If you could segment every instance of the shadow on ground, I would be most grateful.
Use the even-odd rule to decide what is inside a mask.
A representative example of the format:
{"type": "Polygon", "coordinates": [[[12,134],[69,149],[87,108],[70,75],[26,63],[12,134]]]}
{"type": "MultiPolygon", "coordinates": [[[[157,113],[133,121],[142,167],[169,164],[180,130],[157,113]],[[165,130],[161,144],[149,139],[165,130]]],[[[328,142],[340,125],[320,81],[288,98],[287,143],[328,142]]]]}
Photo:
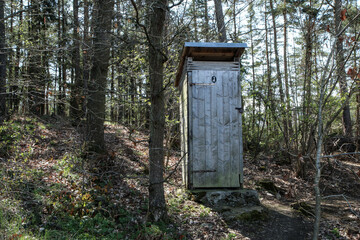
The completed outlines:
{"type": "Polygon", "coordinates": [[[311,239],[312,227],[312,223],[304,218],[288,206],[274,201],[268,202],[265,200],[260,204],[256,190],[245,190],[231,191],[208,191],[198,200],[206,206],[218,212],[229,228],[233,230],[235,238],[247,237],[253,240],[302,240],[311,239]]]}
{"type": "Polygon", "coordinates": [[[230,228],[239,232],[243,235],[253,240],[267,240],[265,239],[274,240],[300,240],[311,239],[311,232],[312,230],[310,222],[304,220],[300,217],[294,216],[288,216],[282,213],[273,210],[267,209],[267,215],[265,219],[261,220],[252,220],[250,219],[244,220],[224,219],[230,228]]]}

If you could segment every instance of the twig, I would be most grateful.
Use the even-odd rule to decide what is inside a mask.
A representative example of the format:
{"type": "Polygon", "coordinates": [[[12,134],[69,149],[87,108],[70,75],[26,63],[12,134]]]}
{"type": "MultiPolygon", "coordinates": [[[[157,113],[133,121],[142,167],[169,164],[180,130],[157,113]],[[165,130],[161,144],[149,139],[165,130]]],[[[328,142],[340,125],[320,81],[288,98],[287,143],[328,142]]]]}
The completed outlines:
{"type": "Polygon", "coordinates": [[[360,154],[360,152],[351,152],[347,153],[343,153],[331,155],[326,155],[320,156],[323,158],[334,158],[338,156],[347,155],[351,155],[360,154]]]}
{"type": "Polygon", "coordinates": [[[176,171],[178,167],[182,161],[182,160],[186,155],[188,153],[185,153],[178,161],[175,166],[174,170],[171,172],[169,174],[164,180],[165,183],[176,171]]]}
{"type": "Polygon", "coordinates": [[[359,214],[353,210],[352,206],[351,205],[348,200],[344,194],[340,194],[338,195],[331,195],[323,197],[322,197],[323,199],[335,197],[343,197],[346,201],[349,207],[351,212],[358,218],[360,219],[360,214],[359,214]]]}
{"type": "Polygon", "coordinates": [[[182,159],[187,155],[187,151],[178,161],[175,166],[174,170],[170,172],[168,176],[163,180],[158,182],[149,183],[150,185],[161,184],[168,181],[170,178],[176,171],[178,167],[182,161],[182,159]]]}
{"type": "Polygon", "coordinates": [[[177,3],[172,3],[174,4],[168,7],[170,9],[174,7],[179,6],[181,4],[183,4],[181,3],[185,0],[181,0],[177,3]]]}
{"type": "Polygon", "coordinates": [[[14,17],[19,14],[25,12],[36,8],[35,6],[32,6],[28,7],[24,9],[18,11],[5,17],[2,19],[0,21],[4,21],[12,17],[14,17]]]}
{"type": "Polygon", "coordinates": [[[348,167],[344,166],[335,159],[334,158],[334,162],[340,167],[346,168],[347,169],[351,171],[358,180],[360,180],[360,178],[355,172],[355,171],[348,167]]]}
{"type": "Polygon", "coordinates": [[[148,42],[150,46],[151,47],[156,51],[157,51],[164,57],[164,61],[165,63],[168,59],[168,58],[161,50],[156,48],[152,43],[151,39],[147,30],[146,26],[141,23],[140,24],[139,17],[139,13],[135,2],[133,1],[135,0],[131,0],[131,2],[134,8],[136,16],[135,18],[136,20],[136,24],[142,28],[143,28],[145,34],[148,42]]]}

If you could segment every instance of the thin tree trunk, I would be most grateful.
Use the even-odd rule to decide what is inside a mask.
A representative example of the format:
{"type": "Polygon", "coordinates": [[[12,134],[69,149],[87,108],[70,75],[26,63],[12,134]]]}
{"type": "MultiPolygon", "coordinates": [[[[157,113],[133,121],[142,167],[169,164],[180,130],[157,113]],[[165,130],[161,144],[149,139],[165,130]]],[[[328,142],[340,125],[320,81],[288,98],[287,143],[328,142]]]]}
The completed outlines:
{"type": "Polygon", "coordinates": [[[232,12],[233,10],[233,25],[234,31],[233,29],[234,36],[233,41],[235,41],[235,43],[238,39],[237,27],[236,14],[237,16],[236,9],[236,1],[238,0],[233,0],[233,4],[232,8],[233,6],[232,12]]]}
{"type": "MultiPolygon", "coordinates": [[[[315,219],[313,233],[313,240],[318,240],[319,231],[321,216],[321,197],[320,186],[319,186],[321,178],[321,160],[322,146],[324,130],[323,125],[322,114],[325,98],[325,93],[326,85],[329,79],[328,74],[330,62],[333,56],[335,47],[335,43],[334,43],[330,54],[328,57],[320,82],[320,93],[318,105],[318,129],[317,146],[315,166],[316,172],[314,180],[314,185],[316,202],[315,209],[315,219]]],[[[326,132],[326,126],[325,129],[326,132]]]]}
{"type": "Polygon", "coordinates": [[[308,15],[306,23],[305,46],[305,67],[304,74],[303,95],[303,99],[304,99],[303,103],[302,136],[301,144],[302,148],[302,154],[307,154],[308,149],[311,147],[307,145],[312,134],[310,132],[309,127],[311,119],[310,120],[311,110],[311,83],[313,60],[313,31],[314,23],[312,15],[308,15]]]}
{"type": "Polygon", "coordinates": [[[204,1],[204,21],[205,19],[204,28],[205,31],[204,32],[206,42],[209,42],[209,22],[208,9],[208,5],[207,1],[204,1]]]}
{"type": "Polygon", "coordinates": [[[88,84],[90,76],[90,50],[91,44],[89,34],[89,2],[88,0],[84,0],[84,24],[83,43],[82,47],[83,55],[83,59],[82,57],[83,65],[83,94],[84,98],[82,104],[82,111],[84,115],[87,115],[87,108],[86,110],[88,95],[88,84]]]}
{"type": "Polygon", "coordinates": [[[0,0],[0,125],[5,119],[5,117],[7,113],[6,104],[6,58],[5,39],[5,25],[4,20],[5,2],[4,0],[0,0]]]}
{"type": "Polygon", "coordinates": [[[319,184],[320,184],[321,174],[321,157],[322,149],[323,131],[322,110],[325,92],[325,77],[322,77],[321,86],[321,88],[318,107],[318,134],[317,145],[316,160],[315,165],[316,169],[316,173],[314,181],[315,195],[316,200],[315,211],[315,219],[313,235],[313,240],[318,240],[320,222],[321,214],[321,194],[319,184]]]}
{"type": "MultiPolygon", "coordinates": [[[[341,97],[344,98],[348,93],[346,79],[344,58],[343,43],[342,36],[339,36],[337,41],[336,48],[336,61],[337,65],[336,72],[337,76],[339,76],[339,81],[341,97]]],[[[347,103],[343,109],[342,122],[343,120],[343,131],[345,136],[352,136],[352,126],[351,119],[349,103],[348,105],[347,103]]],[[[336,35],[340,34],[342,23],[341,16],[342,0],[335,0],[335,27],[336,35]]]]}
{"type": "MultiPolygon", "coordinates": [[[[12,95],[13,97],[13,107],[12,105],[13,112],[18,112],[19,108],[20,99],[19,94],[19,86],[20,66],[21,54],[20,50],[22,46],[21,33],[19,30],[17,36],[16,52],[14,80],[16,83],[14,86],[12,95]]],[[[19,13],[19,24],[18,22],[19,27],[22,27],[23,25],[23,12],[19,13]]],[[[21,0],[20,3],[20,10],[24,9],[23,8],[23,0],[21,0]]]]}
{"type": "Polygon", "coordinates": [[[148,216],[150,220],[157,222],[167,218],[166,204],[165,202],[163,181],[164,155],[164,146],[165,114],[165,105],[163,84],[164,64],[164,57],[162,53],[163,49],[164,28],[168,3],[168,0],[153,0],[149,9],[149,34],[150,38],[149,51],[149,72],[151,109],[149,154],[150,160],[150,172],[149,179],[150,183],[149,188],[149,212],[148,216]]]}
{"type": "MultiPolygon", "coordinates": [[[[13,112],[14,110],[15,100],[15,96],[14,92],[16,92],[17,82],[16,84],[16,79],[14,75],[15,69],[13,49],[10,47],[8,51],[8,61],[9,65],[8,69],[8,78],[9,92],[8,96],[9,96],[8,102],[8,106],[9,112],[13,112]]],[[[11,0],[10,3],[10,15],[11,13],[10,22],[10,34],[9,41],[11,45],[15,42],[14,25],[14,7],[13,0],[11,0]]]]}
{"type": "Polygon", "coordinates": [[[253,4],[252,1],[249,5],[249,11],[250,15],[249,22],[250,37],[251,51],[251,59],[252,79],[252,115],[251,128],[251,132],[255,133],[255,115],[256,109],[255,88],[256,83],[255,70],[255,56],[253,38],[253,23],[254,15],[253,4]]]}
{"type": "MultiPolygon", "coordinates": [[[[271,68],[270,63],[270,59],[269,42],[268,35],[269,33],[268,29],[267,16],[267,11],[266,13],[267,7],[266,0],[265,1],[265,15],[264,19],[265,29],[265,42],[266,60],[266,65],[267,69],[266,73],[267,85],[267,92],[268,102],[273,103],[272,90],[271,68]]],[[[268,130],[270,126],[269,122],[271,122],[272,121],[267,121],[268,125],[267,128],[268,130]]],[[[268,109],[268,105],[266,105],[266,112],[268,109]]],[[[269,118],[271,115],[272,114],[269,114],[269,118]]]]}
{"type": "Polygon", "coordinates": [[[197,15],[196,2],[198,1],[194,0],[192,2],[193,20],[193,24],[194,34],[194,39],[197,43],[198,39],[198,35],[197,22],[197,15]]]}
{"type": "MultiPolygon", "coordinates": [[[[356,104],[357,102],[356,109],[356,136],[360,136],[360,81],[356,81],[356,84],[358,92],[356,95],[356,104]]],[[[357,62],[358,60],[357,55],[357,51],[354,51],[354,64],[353,68],[357,70],[358,66],[357,62]]],[[[354,28],[355,30],[355,35],[357,35],[358,27],[358,25],[356,21],[354,28]]],[[[360,149],[360,142],[358,141],[356,141],[357,148],[356,151],[359,151],[360,149]]],[[[355,6],[357,10],[358,5],[356,0],[355,2],[356,5],[355,6]]]]}
{"type": "Polygon", "coordinates": [[[221,0],[214,0],[215,8],[216,19],[218,31],[219,37],[219,41],[222,42],[227,42],[226,28],[225,25],[224,17],[223,13],[221,0]]]}
{"type": "Polygon", "coordinates": [[[288,71],[287,52],[287,11],[286,0],[284,0],[284,9],[283,13],[284,23],[284,47],[283,51],[284,61],[284,76],[285,84],[286,104],[286,119],[288,127],[288,131],[289,137],[293,135],[292,123],[291,116],[292,116],[291,112],[290,101],[291,101],[290,96],[288,71]]]}
{"type": "Polygon", "coordinates": [[[48,75],[49,65],[49,54],[47,50],[46,51],[46,46],[48,46],[47,37],[46,33],[47,33],[47,24],[46,18],[47,18],[46,14],[46,10],[45,9],[42,13],[41,19],[46,19],[41,22],[42,28],[40,46],[41,52],[41,75],[40,75],[43,88],[42,93],[44,99],[43,110],[43,114],[48,114],[48,105],[47,88],[48,84],[46,80],[46,79],[50,79],[50,75],[48,75]]]}
{"type": "Polygon", "coordinates": [[[285,143],[288,147],[288,127],[286,117],[286,113],[284,113],[285,102],[284,97],[283,85],[281,77],[280,64],[277,42],[277,32],[275,14],[275,10],[273,4],[273,0],[269,0],[270,4],[272,18],[273,26],[274,44],[274,48],[276,67],[276,74],[279,87],[280,99],[280,104],[281,106],[280,111],[282,115],[283,123],[283,128],[284,126],[283,132],[285,140],[285,143]]]}
{"type": "Polygon", "coordinates": [[[66,28],[65,24],[66,20],[65,9],[65,4],[64,0],[62,0],[61,3],[61,11],[62,15],[61,20],[61,46],[62,52],[61,56],[62,74],[62,78],[60,87],[61,91],[60,92],[60,115],[65,115],[66,88],[67,76],[67,67],[66,56],[67,52],[65,51],[66,45],[66,28]]]}
{"type": "Polygon", "coordinates": [[[64,16],[64,14],[62,14],[62,7],[63,1],[59,1],[58,4],[58,30],[57,28],[58,34],[57,32],[58,38],[58,44],[59,50],[57,59],[58,63],[58,91],[56,96],[57,98],[57,102],[56,106],[58,115],[64,115],[64,111],[65,105],[64,107],[63,90],[64,81],[63,83],[64,76],[63,78],[64,71],[63,70],[64,66],[63,62],[64,54],[63,45],[63,41],[64,41],[62,33],[62,29],[64,26],[62,19],[64,16]]]}
{"type": "MultiPolygon", "coordinates": [[[[115,93],[115,89],[114,85],[115,81],[115,65],[113,62],[111,65],[111,70],[110,87],[110,118],[112,122],[115,122],[115,102],[114,97],[115,93]]],[[[114,48],[112,48],[111,51],[111,58],[114,59],[114,48]]]]}

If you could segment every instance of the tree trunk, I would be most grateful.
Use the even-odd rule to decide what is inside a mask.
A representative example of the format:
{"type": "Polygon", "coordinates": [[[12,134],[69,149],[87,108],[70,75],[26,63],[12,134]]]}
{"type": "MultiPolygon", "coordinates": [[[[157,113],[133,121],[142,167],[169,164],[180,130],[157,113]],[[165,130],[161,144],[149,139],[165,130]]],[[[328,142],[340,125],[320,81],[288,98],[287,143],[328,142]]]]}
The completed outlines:
{"type": "MultiPolygon", "coordinates": [[[[12,94],[12,100],[13,102],[12,107],[12,111],[16,113],[18,112],[19,108],[20,99],[19,82],[19,77],[21,73],[20,69],[21,53],[20,49],[21,50],[23,43],[21,37],[21,32],[19,31],[17,35],[16,54],[14,74],[14,81],[17,82],[13,85],[12,94]]],[[[19,15],[19,24],[18,22],[19,27],[23,27],[23,14],[22,11],[19,15]]],[[[20,3],[20,10],[24,9],[23,8],[23,0],[21,0],[20,3]]]]}
{"type": "Polygon", "coordinates": [[[4,0],[0,0],[0,125],[5,119],[5,117],[7,113],[6,108],[6,58],[5,39],[5,29],[4,16],[5,4],[4,0]]]}
{"type": "Polygon", "coordinates": [[[251,50],[251,59],[252,79],[252,113],[251,128],[251,132],[254,133],[255,133],[255,125],[256,119],[255,115],[256,105],[256,97],[255,92],[256,88],[255,87],[256,83],[255,68],[255,53],[254,49],[253,32],[253,25],[254,15],[255,13],[253,7],[253,3],[252,1],[249,5],[248,12],[249,10],[249,25],[251,50]]]}
{"type": "Polygon", "coordinates": [[[114,2],[113,0],[94,0],[93,23],[93,28],[94,32],[92,64],[90,75],[90,80],[88,86],[89,95],[88,93],[87,114],[87,130],[86,134],[88,139],[88,150],[93,151],[96,153],[101,154],[105,152],[104,131],[105,107],[105,94],[110,55],[111,39],[111,32],[114,2]]]}
{"type": "MultiPolygon", "coordinates": [[[[286,119],[288,128],[288,132],[289,136],[293,135],[292,123],[291,119],[292,113],[291,115],[290,100],[291,102],[290,96],[288,71],[287,56],[287,11],[286,0],[284,0],[284,9],[283,13],[284,23],[284,46],[283,50],[284,62],[284,76],[285,84],[286,104],[286,119]]],[[[289,139],[289,140],[293,141],[290,139],[289,139]]]]}
{"type": "Polygon", "coordinates": [[[149,9],[149,34],[150,38],[149,49],[149,73],[151,108],[149,155],[150,159],[150,174],[149,179],[150,183],[149,188],[149,212],[148,216],[151,221],[158,222],[167,218],[167,214],[164,193],[163,179],[164,149],[165,111],[164,89],[163,82],[164,66],[163,45],[165,18],[168,4],[168,0],[153,0],[149,9]]]}
{"type": "Polygon", "coordinates": [[[288,127],[286,117],[286,113],[284,113],[285,102],[284,97],[283,85],[281,77],[280,64],[277,42],[277,32],[275,16],[275,10],[273,4],[273,0],[269,0],[270,5],[272,18],[273,25],[274,43],[275,62],[276,64],[276,74],[279,88],[280,98],[280,104],[281,106],[280,111],[282,116],[281,116],[283,120],[283,128],[284,126],[283,132],[285,143],[288,147],[288,127]]]}
{"type": "MultiPolygon", "coordinates": [[[[7,107],[9,112],[14,112],[15,98],[15,94],[17,86],[15,75],[14,52],[12,48],[10,47],[7,52],[8,56],[8,86],[9,90],[8,99],[8,105],[7,107]]],[[[10,3],[10,15],[11,13],[10,22],[10,33],[9,40],[10,44],[14,43],[15,41],[14,26],[14,7],[13,0],[11,0],[10,3]]]]}
{"type": "MultiPolygon", "coordinates": [[[[115,115],[115,102],[114,98],[115,92],[115,65],[113,62],[111,65],[111,70],[110,87],[110,116],[111,122],[116,122],[115,115]]],[[[111,58],[114,59],[114,48],[112,48],[111,51],[111,58]]]]}
{"type": "Polygon", "coordinates": [[[302,131],[301,146],[302,150],[302,154],[306,154],[310,146],[307,146],[308,141],[311,137],[309,130],[311,110],[310,105],[311,107],[311,83],[313,60],[313,31],[314,23],[312,15],[308,14],[306,23],[305,44],[305,61],[304,59],[305,65],[304,73],[303,94],[303,108],[302,131]]]}
{"type": "MultiPolygon", "coordinates": [[[[358,93],[357,91],[356,98],[356,136],[360,136],[360,81],[356,81],[356,86],[358,93]]],[[[353,68],[357,70],[358,66],[357,62],[358,60],[357,55],[357,51],[354,51],[354,63],[353,68]]],[[[355,35],[359,34],[358,33],[358,25],[356,21],[354,28],[355,30],[355,35]]],[[[358,141],[356,141],[356,145],[357,149],[356,150],[357,152],[360,151],[360,142],[358,141]]],[[[355,7],[357,8],[358,7],[357,0],[355,3],[355,7]]]]}
{"type": "Polygon", "coordinates": [[[46,6],[44,6],[41,17],[43,20],[41,23],[42,28],[41,34],[40,49],[42,53],[41,54],[41,72],[40,76],[43,88],[44,103],[43,106],[43,114],[48,114],[48,98],[46,93],[47,93],[48,84],[47,79],[50,79],[50,74],[48,74],[50,65],[49,62],[49,51],[46,50],[46,46],[48,46],[47,31],[46,10],[47,12],[46,6]]]}
{"type": "Polygon", "coordinates": [[[194,0],[192,2],[193,19],[193,24],[194,34],[194,38],[195,42],[198,42],[198,33],[197,24],[198,26],[197,19],[197,9],[196,2],[198,1],[194,0]]]}
{"type": "MultiPolygon", "coordinates": [[[[321,158],[323,139],[324,130],[323,123],[323,109],[325,98],[325,93],[326,85],[329,79],[328,75],[330,62],[334,54],[334,49],[336,44],[335,42],[332,46],[331,52],[328,57],[326,64],[321,77],[320,84],[320,89],[318,105],[318,127],[317,125],[318,131],[316,154],[316,158],[315,165],[316,172],[314,180],[314,186],[316,202],[315,209],[315,217],[313,233],[313,240],[317,240],[319,235],[319,231],[321,216],[321,193],[320,189],[321,171],[321,158]]],[[[326,126],[325,129],[326,132],[326,126]]]]}
{"type": "Polygon", "coordinates": [[[65,1],[61,0],[61,10],[62,14],[61,21],[61,30],[62,28],[61,35],[61,43],[62,55],[61,53],[62,78],[60,88],[61,88],[60,95],[60,106],[61,112],[60,110],[60,115],[65,115],[65,109],[66,103],[65,105],[66,100],[67,76],[67,51],[65,51],[66,47],[66,31],[67,33],[66,24],[65,5],[65,1]]]}
{"type": "Polygon", "coordinates": [[[62,0],[58,2],[58,34],[59,48],[58,65],[59,74],[58,79],[57,110],[57,114],[62,116],[65,115],[65,94],[66,74],[66,63],[65,59],[66,51],[65,52],[66,39],[65,32],[66,34],[65,25],[65,21],[64,0],[62,0]]]}
{"type": "Polygon", "coordinates": [[[78,123],[82,116],[82,93],[81,89],[82,87],[82,77],[80,65],[80,39],[78,31],[80,27],[78,17],[78,9],[79,5],[78,0],[73,0],[73,15],[74,19],[73,32],[73,42],[72,63],[72,67],[74,71],[74,82],[71,87],[70,114],[71,118],[73,119],[75,123],[78,123]]]}
{"type": "Polygon", "coordinates": [[[208,5],[207,1],[204,1],[204,29],[205,41],[208,42],[209,42],[209,22],[208,9],[208,5]]]}
{"type": "Polygon", "coordinates": [[[84,0],[84,26],[83,41],[82,48],[83,52],[83,56],[82,61],[83,61],[82,65],[83,71],[83,94],[84,98],[82,104],[82,111],[85,117],[87,111],[86,110],[88,95],[88,85],[90,74],[90,49],[91,43],[89,37],[89,2],[88,0],[84,0]]]}
{"type": "Polygon", "coordinates": [[[325,73],[320,83],[321,85],[318,108],[318,133],[317,144],[316,159],[315,163],[316,171],[314,182],[315,194],[316,201],[315,210],[315,219],[313,235],[313,240],[318,240],[320,222],[321,214],[321,197],[320,186],[319,186],[321,178],[321,156],[322,150],[323,132],[322,109],[324,99],[325,91],[325,75],[326,77],[325,73]]]}
{"type": "MultiPolygon", "coordinates": [[[[343,47],[343,41],[342,36],[339,36],[337,40],[336,47],[336,61],[337,65],[336,70],[336,74],[339,78],[339,81],[341,98],[344,98],[348,93],[346,80],[345,67],[345,63],[343,47]]],[[[351,119],[349,103],[348,105],[347,103],[343,109],[342,121],[343,123],[343,132],[345,136],[352,137],[352,126],[351,119]]],[[[342,0],[335,0],[335,27],[336,35],[338,35],[342,28],[341,12],[342,4],[342,0]]]]}
{"type": "Polygon", "coordinates": [[[41,4],[39,0],[34,0],[30,2],[32,7],[31,13],[29,38],[29,42],[32,44],[32,48],[29,52],[29,58],[28,75],[30,79],[29,94],[29,109],[31,113],[40,116],[44,114],[45,94],[45,86],[44,81],[41,77],[42,69],[41,70],[42,63],[40,47],[41,39],[40,40],[41,32],[41,4]]]}
{"type": "MultiPolygon", "coordinates": [[[[265,9],[264,13],[265,13],[264,19],[265,31],[265,45],[266,59],[266,63],[267,71],[266,69],[267,89],[267,95],[268,101],[271,105],[273,103],[272,88],[271,70],[270,61],[271,61],[270,57],[269,42],[268,35],[269,35],[267,19],[267,4],[266,0],[265,1],[265,9]]],[[[271,120],[267,120],[267,130],[270,130],[270,122],[272,122],[271,120]]],[[[267,111],[269,107],[267,103],[266,107],[266,111],[267,111]]],[[[271,115],[272,114],[269,114],[269,119],[271,115]]]]}
{"type": "MultiPolygon", "coordinates": [[[[237,26],[236,15],[237,17],[236,8],[236,4],[237,0],[233,0],[233,4],[232,8],[233,6],[232,12],[233,10],[233,35],[234,33],[233,37],[234,35],[233,40],[235,42],[237,42],[239,38],[238,39],[237,26]]],[[[253,2],[252,3],[253,5],[253,2]]]]}
{"type": "Polygon", "coordinates": [[[223,13],[221,0],[214,0],[215,6],[215,10],[217,26],[218,29],[219,39],[220,42],[227,42],[227,38],[225,24],[224,17],[223,13]]]}

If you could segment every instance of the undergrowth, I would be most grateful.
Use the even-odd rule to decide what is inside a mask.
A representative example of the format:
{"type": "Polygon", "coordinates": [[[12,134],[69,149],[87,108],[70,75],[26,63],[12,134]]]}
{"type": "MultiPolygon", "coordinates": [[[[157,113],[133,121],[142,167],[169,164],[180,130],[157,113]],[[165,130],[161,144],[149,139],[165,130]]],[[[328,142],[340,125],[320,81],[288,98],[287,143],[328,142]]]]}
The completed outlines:
{"type": "MultiPolygon", "coordinates": [[[[179,239],[174,226],[168,223],[148,223],[136,221],[138,212],[130,212],[126,210],[126,206],[121,205],[113,191],[115,180],[85,173],[82,155],[79,151],[81,144],[70,138],[50,123],[45,123],[37,119],[28,117],[26,118],[16,118],[3,124],[0,129],[0,239],[122,239],[126,238],[135,239],[179,239]]],[[[145,216],[147,205],[138,210],[145,216]]]]}

